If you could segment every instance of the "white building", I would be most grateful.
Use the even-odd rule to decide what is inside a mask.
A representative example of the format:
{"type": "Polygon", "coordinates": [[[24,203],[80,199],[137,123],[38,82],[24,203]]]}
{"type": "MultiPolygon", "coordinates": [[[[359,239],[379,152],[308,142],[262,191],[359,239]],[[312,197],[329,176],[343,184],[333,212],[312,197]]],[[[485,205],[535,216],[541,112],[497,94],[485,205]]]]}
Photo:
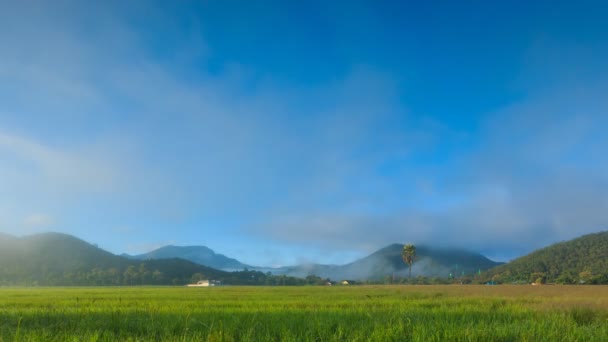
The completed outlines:
{"type": "Polygon", "coordinates": [[[221,285],[221,282],[220,281],[212,280],[201,280],[194,284],[189,284],[186,286],[191,287],[206,287],[217,286],[221,285]]]}

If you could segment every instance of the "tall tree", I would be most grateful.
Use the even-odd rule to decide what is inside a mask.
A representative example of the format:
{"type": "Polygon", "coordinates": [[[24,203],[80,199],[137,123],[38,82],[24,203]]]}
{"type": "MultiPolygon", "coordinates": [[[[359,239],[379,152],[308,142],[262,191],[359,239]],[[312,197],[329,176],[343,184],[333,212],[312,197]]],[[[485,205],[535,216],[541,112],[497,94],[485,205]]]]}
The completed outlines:
{"type": "Polygon", "coordinates": [[[411,280],[411,273],[412,265],[415,260],[416,256],[416,247],[412,244],[405,244],[403,248],[402,253],[402,257],[404,262],[409,265],[409,277],[411,280]]]}

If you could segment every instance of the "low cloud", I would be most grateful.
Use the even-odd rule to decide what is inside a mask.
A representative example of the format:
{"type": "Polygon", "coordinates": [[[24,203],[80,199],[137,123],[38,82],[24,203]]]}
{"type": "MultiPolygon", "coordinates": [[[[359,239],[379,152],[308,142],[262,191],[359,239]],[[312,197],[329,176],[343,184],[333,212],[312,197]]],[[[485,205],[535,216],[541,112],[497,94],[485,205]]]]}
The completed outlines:
{"type": "MultiPolygon", "coordinates": [[[[400,207],[387,210],[371,196],[358,196],[352,193],[341,203],[359,203],[355,210],[347,205],[329,211],[319,207],[310,211],[288,210],[256,225],[252,230],[291,242],[370,251],[390,243],[411,241],[416,243],[470,248],[501,259],[510,258],[543,246],[589,233],[608,229],[608,156],[608,140],[604,131],[608,124],[608,102],[598,95],[595,86],[586,92],[536,97],[488,116],[482,123],[478,146],[446,163],[443,175],[427,174],[433,181],[431,192],[428,185],[419,191],[413,186],[403,196],[400,207]]],[[[400,190],[376,188],[375,197],[393,197],[400,190]]],[[[389,178],[384,181],[403,185],[403,180],[389,178]]]]}

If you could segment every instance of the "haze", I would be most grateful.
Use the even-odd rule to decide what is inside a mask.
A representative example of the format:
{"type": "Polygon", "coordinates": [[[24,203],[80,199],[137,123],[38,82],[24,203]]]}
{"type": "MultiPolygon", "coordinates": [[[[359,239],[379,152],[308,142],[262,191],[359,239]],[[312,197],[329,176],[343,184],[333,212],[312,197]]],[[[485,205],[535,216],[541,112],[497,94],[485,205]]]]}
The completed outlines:
{"type": "Polygon", "coordinates": [[[343,263],[392,243],[413,242],[419,244],[465,247],[497,260],[507,260],[551,243],[606,229],[608,225],[608,19],[608,3],[600,1],[509,2],[504,4],[482,1],[426,4],[391,1],[310,2],[262,1],[139,2],[5,1],[0,4],[0,231],[16,235],[55,231],[73,234],[115,253],[141,253],[166,244],[203,245],[252,265],[276,266],[306,262],[343,263]]]}

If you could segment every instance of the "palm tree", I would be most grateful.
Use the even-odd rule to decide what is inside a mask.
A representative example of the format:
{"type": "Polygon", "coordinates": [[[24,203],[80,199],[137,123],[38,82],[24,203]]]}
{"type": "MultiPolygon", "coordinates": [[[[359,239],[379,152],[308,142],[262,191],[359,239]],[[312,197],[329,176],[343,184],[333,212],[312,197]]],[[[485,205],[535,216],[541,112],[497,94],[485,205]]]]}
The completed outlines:
{"type": "Polygon", "coordinates": [[[416,256],[416,247],[412,244],[405,244],[403,248],[402,253],[402,257],[404,262],[409,265],[409,277],[411,280],[411,273],[412,265],[415,260],[416,256]]]}

